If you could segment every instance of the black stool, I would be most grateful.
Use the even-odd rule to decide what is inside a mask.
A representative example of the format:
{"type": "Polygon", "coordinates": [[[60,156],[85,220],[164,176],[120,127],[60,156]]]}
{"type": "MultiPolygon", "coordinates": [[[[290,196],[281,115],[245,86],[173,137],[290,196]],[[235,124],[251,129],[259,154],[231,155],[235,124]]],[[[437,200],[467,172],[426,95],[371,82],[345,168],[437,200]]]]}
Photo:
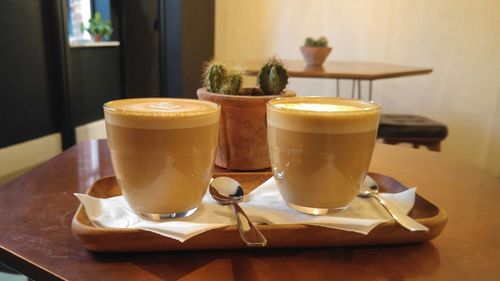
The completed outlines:
{"type": "Polygon", "coordinates": [[[387,144],[411,143],[415,149],[422,145],[433,151],[440,151],[441,143],[446,137],[448,133],[448,130],[446,125],[422,116],[414,115],[386,114],[382,114],[380,120],[378,131],[378,138],[383,139],[383,142],[387,144]]]}

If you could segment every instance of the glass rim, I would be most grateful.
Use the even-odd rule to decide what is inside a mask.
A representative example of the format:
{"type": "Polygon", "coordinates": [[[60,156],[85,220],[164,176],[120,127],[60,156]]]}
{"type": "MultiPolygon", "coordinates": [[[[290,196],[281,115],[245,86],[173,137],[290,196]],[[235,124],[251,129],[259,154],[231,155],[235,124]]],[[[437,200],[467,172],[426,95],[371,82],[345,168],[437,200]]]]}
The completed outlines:
{"type": "Polygon", "coordinates": [[[317,96],[296,96],[294,97],[281,97],[269,100],[266,104],[268,108],[271,108],[278,111],[287,112],[300,112],[304,113],[325,114],[357,114],[361,112],[375,112],[381,110],[381,105],[374,101],[366,101],[358,99],[347,98],[339,97],[317,96]],[[286,103],[287,100],[297,101],[304,100],[304,101],[311,100],[334,100],[347,102],[347,106],[349,102],[360,104],[359,103],[363,104],[367,106],[366,108],[360,108],[360,110],[344,111],[318,111],[303,109],[289,108],[276,106],[277,104],[281,104],[286,103]]]}
{"type": "Polygon", "coordinates": [[[105,113],[121,113],[130,115],[153,116],[194,116],[207,115],[219,112],[221,108],[220,104],[210,101],[201,100],[197,99],[192,99],[160,97],[144,97],[140,98],[129,98],[112,100],[104,103],[103,105],[103,109],[105,113]],[[176,101],[192,103],[206,104],[212,106],[212,107],[205,110],[179,111],[168,112],[164,111],[152,112],[154,111],[143,111],[127,109],[113,107],[112,104],[131,101],[154,101],[152,100],[165,101],[176,101]]]}

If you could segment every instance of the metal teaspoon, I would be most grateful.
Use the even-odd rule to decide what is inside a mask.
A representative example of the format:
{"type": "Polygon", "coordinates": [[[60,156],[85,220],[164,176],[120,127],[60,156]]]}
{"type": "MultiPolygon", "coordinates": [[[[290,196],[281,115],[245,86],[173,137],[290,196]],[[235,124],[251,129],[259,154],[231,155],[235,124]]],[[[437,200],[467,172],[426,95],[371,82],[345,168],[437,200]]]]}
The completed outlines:
{"type": "Polygon", "coordinates": [[[231,205],[237,220],[237,224],[240,236],[247,246],[252,247],[263,247],[267,245],[267,240],[260,231],[256,228],[238,204],[243,199],[244,193],[240,183],[233,179],[228,177],[219,177],[212,180],[209,188],[209,192],[214,199],[219,203],[225,205],[231,205]]]}
{"type": "Polygon", "coordinates": [[[358,195],[358,197],[366,198],[371,197],[375,198],[400,225],[412,232],[419,231],[423,231],[428,232],[429,228],[421,224],[401,211],[390,203],[381,197],[378,193],[378,186],[375,182],[371,177],[367,176],[365,182],[363,185],[362,189],[358,195]]]}

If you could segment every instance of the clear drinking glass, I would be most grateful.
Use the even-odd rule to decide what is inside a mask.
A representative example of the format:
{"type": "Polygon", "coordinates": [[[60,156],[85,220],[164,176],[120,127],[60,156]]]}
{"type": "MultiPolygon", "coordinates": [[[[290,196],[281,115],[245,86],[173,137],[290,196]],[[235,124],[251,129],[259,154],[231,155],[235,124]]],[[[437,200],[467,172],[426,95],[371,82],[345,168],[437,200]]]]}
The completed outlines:
{"type": "Polygon", "coordinates": [[[104,109],[108,142],[115,174],[124,196],[133,210],[142,217],[155,220],[187,216],[195,212],[207,189],[211,175],[217,143],[220,112],[220,105],[210,102],[186,99],[152,98],[142,98],[140,99],[128,99],[112,101],[105,104],[104,109]]]}
{"type": "Polygon", "coordinates": [[[319,215],[347,207],[357,194],[367,172],[375,145],[380,112],[380,108],[376,103],[349,99],[326,97],[293,97],[291,98],[280,98],[269,101],[267,107],[268,143],[273,174],[283,198],[289,206],[303,213],[319,215]]]}

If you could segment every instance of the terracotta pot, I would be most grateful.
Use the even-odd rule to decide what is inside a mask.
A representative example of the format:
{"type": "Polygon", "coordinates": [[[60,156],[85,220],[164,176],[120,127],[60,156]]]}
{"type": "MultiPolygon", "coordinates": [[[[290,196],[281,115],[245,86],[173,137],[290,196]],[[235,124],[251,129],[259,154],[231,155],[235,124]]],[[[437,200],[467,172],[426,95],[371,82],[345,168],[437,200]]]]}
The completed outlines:
{"type": "Polygon", "coordinates": [[[332,48],[328,47],[306,47],[304,46],[300,48],[300,49],[307,66],[321,66],[324,62],[332,50],[332,48]]]}
{"type": "Polygon", "coordinates": [[[221,105],[221,116],[219,130],[219,139],[215,165],[227,169],[244,171],[259,170],[269,168],[270,164],[267,140],[266,105],[267,101],[283,96],[295,96],[295,92],[285,91],[282,95],[264,96],[250,96],[228,95],[219,94],[208,92],[205,87],[197,90],[198,99],[215,102],[221,105]]]}
{"type": "Polygon", "coordinates": [[[103,41],[103,35],[91,35],[93,41],[95,42],[99,42],[103,41]]]}

